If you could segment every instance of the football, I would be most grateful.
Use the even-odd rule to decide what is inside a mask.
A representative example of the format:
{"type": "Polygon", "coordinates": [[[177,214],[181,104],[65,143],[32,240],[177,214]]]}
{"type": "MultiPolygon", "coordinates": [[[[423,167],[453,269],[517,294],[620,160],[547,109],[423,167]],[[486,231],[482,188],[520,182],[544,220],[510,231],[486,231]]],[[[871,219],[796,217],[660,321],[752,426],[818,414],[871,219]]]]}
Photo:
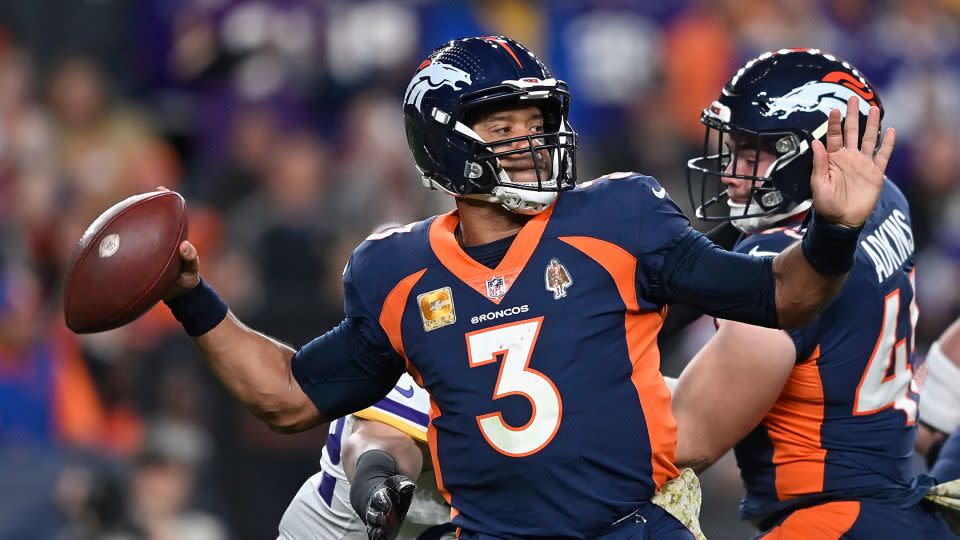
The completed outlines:
{"type": "Polygon", "coordinates": [[[159,301],[178,276],[181,262],[178,252],[179,244],[187,238],[188,227],[185,200],[180,194],[172,191],[155,191],[132,196],[109,208],[89,226],[74,249],[66,274],[63,301],[63,308],[67,326],[76,333],[96,333],[120,327],[136,319],[159,301]]]}

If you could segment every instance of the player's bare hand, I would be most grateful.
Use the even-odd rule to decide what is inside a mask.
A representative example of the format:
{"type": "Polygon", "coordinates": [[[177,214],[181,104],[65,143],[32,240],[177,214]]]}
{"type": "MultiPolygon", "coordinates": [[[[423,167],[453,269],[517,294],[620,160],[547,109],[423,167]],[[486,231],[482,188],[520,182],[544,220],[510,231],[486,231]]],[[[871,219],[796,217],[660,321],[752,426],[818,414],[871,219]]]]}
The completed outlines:
{"type": "Polygon", "coordinates": [[[164,296],[164,300],[171,300],[181,295],[197,286],[200,280],[199,271],[199,257],[196,249],[190,242],[185,240],[178,247],[181,263],[180,272],[175,283],[168,292],[164,296]]]}
{"type": "Polygon", "coordinates": [[[854,96],[848,100],[846,118],[851,119],[841,128],[841,114],[837,108],[830,112],[825,145],[815,139],[812,144],[813,154],[813,168],[811,183],[814,206],[818,214],[830,222],[849,227],[860,227],[874,210],[884,182],[884,173],[895,143],[895,130],[887,127],[879,150],[875,152],[879,136],[880,112],[876,106],[870,108],[862,142],[858,149],[859,131],[859,99],[854,96]]]}

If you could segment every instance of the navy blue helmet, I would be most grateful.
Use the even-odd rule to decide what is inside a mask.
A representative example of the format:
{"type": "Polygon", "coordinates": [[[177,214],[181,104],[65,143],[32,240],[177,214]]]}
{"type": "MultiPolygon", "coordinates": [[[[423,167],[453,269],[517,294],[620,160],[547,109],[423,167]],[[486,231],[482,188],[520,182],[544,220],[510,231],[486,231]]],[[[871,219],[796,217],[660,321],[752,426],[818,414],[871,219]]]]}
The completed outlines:
{"type": "Polygon", "coordinates": [[[870,106],[878,106],[883,115],[882,105],[873,87],[861,73],[846,61],[816,49],[785,49],[766,53],[746,63],[724,87],[719,99],[702,112],[701,121],[706,128],[702,155],[688,161],[688,192],[698,217],[710,221],[732,220],[733,224],[745,232],[752,233],[809,208],[811,204],[810,178],[813,162],[811,143],[814,139],[825,141],[829,112],[836,107],[845,116],[847,98],[858,95],[860,131],[862,138],[870,106]],[[750,197],[744,205],[728,199],[724,177],[751,181],[750,197]],[[767,170],[758,170],[760,151],[771,152],[776,158],[767,170]],[[737,163],[742,159],[754,164],[752,174],[743,174],[737,163]]]}
{"type": "Polygon", "coordinates": [[[421,64],[406,89],[403,106],[408,144],[427,187],[439,189],[456,196],[464,196],[499,203],[511,211],[529,214],[540,212],[552,203],[558,192],[574,187],[576,180],[575,155],[578,137],[568,122],[570,95],[566,83],[553,77],[543,63],[526,48],[512,39],[500,36],[488,36],[453,40],[436,49],[421,64]],[[515,107],[533,105],[539,107],[544,117],[543,132],[496,141],[485,141],[470,128],[469,120],[472,112],[490,107],[515,107]],[[550,171],[536,168],[537,182],[513,182],[500,165],[500,158],[529,152],[536,163],[539,155],[549,151],[550,171]],[[518,142],[524,142],[507,150],[503,149],[518,142]]]}

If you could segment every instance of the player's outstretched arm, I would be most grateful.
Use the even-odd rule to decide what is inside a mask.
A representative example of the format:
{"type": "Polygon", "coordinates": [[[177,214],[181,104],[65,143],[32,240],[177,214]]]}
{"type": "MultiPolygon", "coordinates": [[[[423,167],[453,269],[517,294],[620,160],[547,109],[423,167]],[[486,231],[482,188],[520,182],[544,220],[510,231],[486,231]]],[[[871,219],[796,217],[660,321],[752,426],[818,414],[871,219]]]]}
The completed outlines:
{"type": "MultiPolygon", "coordinates": [[[[895,132],[891,127],[887,129],[881,146],[876,153],[879,131],[880,115],[878,107],[871,107],[862,140],[859,146],[859,122],[849,122],[841,128],[841,111],[834,109],[829,115],[826,142],[813,141],[813,171],[811,176],[814,210],[812,221],[802,242],[786,250],[773,259],[773,268],[776,280],[776,300],[778,323],[783,328],[795,328],[813,319],[838,293],[852,264],[859,233],[878,201],[884,182],[884,173],[895,142],[895,132]]],[[[852,96],[847,103],[847,118],[858,118],[858,97],[852,96]]]]}
{"type": "MultiPolygon", "coordinates": [[[[658,341],[662,349],[665,342],[677,335],[688,326],[705,314],[703,310],[693,306],[678,303],[671,305],[666,318],[658,335],[658,341]]],[[[715,244],[725,250],[732,250],[735,246],[737,241],[743,234],[729,222],[724,222],[703,234],[715,244]]]]}
{"type": "Polygon", "coordinates": [[[194,339],[196,343],[213,372],[243,404],[274,430],[282,432],[298,432],[307,430],[329,420],[322,416],[292,375],[291,364],[295,351],[290,347],[246,326],[232,313],[228,313],[224,321],[205,334],[194,339]]]}
{"type": "Polygon", "coordinates": [[[678,424],[677,465],[693,468],[698,474],[709,467],[756,427],[776,401],[795,364],[796,350],[792,339],[784,331],[743,324],[732,321],[723,321],[718,331],[684,369],[673,391],[672,409],[678,424]]]}
{"type": "Polygon", "coordinates": [[[410,504],[416,487],[412,480],[419,477],[423,464],[423,455],[421,449],[411,437],[397,429],[377,421],[357,419],[353,433],[344,441],[342,451],[344,471],[351,485],[350,494],[352,506],[367,526],[369,540],[392,540],[396,537],[410,504]]]}
{"type": "Polygon", "coordinates": [[[217,296],[200,295],[199,257],[195,247],[186,241],[180,245],[181,272],[173,289],[166,295],[165,300],[195,342],[213,372],[236,398],[274,430],[288,432],[304,431],[325,421],[291,374],[291,363],[295,351],[287,345],[249,328],[230,312],[217,296]]]}

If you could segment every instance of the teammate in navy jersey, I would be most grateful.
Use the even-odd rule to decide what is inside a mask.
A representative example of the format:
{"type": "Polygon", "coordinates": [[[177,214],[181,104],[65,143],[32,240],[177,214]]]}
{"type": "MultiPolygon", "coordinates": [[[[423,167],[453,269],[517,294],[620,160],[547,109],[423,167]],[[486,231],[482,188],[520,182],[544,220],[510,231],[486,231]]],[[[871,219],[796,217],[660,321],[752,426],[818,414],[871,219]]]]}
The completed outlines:
{"type": "MultiPolygon", "coordinates": [[[[759,538],[783,539],[802,538],[954,538],[940,517],[920,502],[933,483],[928,477],[914,478],[910,468],[916,430],[918,396],[913,385],[913,331],[918,315],[914,294],[914,247],[908,202],[891,181],[885,180],[878,204],[866,222],[854,264],[839,295],[813,323],[789,332],[721,319],[716,334],[683,371],[672,402],[679,426],[678,461],[702,470],[733,447],[747,492],[739,510],[761,530],[759,538]]],[[[690,161],[690,191],[700,217],[729,220],[745,234],[734,249],[762,260],[792,248],[809,231],[807,217],[820,203],[795,184],[812,167],[807,145],[811,138],[830,137],[828,117],[835,104],[855,95],[862,99],[860,107],[849,106],[844,116],[845,130],[867,124],[880,102],[871,84],[849,63],[815,49],[792,49],[767,53],[747,63],[724,88],[719,99],[703,112],[708,144],[702,157],[690,161]]]]}
{"type": "Polygon", "coordinates": [[[242,325],[200,275],[196,249],[187,241],[180,246],[184,269],[167,303],[230,392],[277,431],[299,431],[364,408],[384,397],[405,370],[431,394],[428,436],[438,487],[452,507],[453,521],[463,539],[576,538],[689,538],[693,535],[677,519],[650,502],[656,491],[679,474],[674,462],[676,430],[667,389],[660,374],[656,338],[669,302],[684,302],[719,317],[775,327],[797,327],[812,319],[835,295],[853,262],[857,239],[880,194],[893,139],[890,131],[877,154],[879,112],[873,108],[859,149],[858,125],[841,134],[839,111],[831,116],[825,143],[813,141],[814,169],[805,181],[819,212],[802,244],[770,259],[722,251],[696,231],[654,178],[621,172],[575,187],[576,135],[567,121],[570,93],[529,50],[507,37],[481,37],[451,41],[434,51],[420,66],[403,96],[407,138],[426,185],[454,195],[458,210],[372,236],[354,252],[344,273],[345,321],[297,351],[242,325]]]}

